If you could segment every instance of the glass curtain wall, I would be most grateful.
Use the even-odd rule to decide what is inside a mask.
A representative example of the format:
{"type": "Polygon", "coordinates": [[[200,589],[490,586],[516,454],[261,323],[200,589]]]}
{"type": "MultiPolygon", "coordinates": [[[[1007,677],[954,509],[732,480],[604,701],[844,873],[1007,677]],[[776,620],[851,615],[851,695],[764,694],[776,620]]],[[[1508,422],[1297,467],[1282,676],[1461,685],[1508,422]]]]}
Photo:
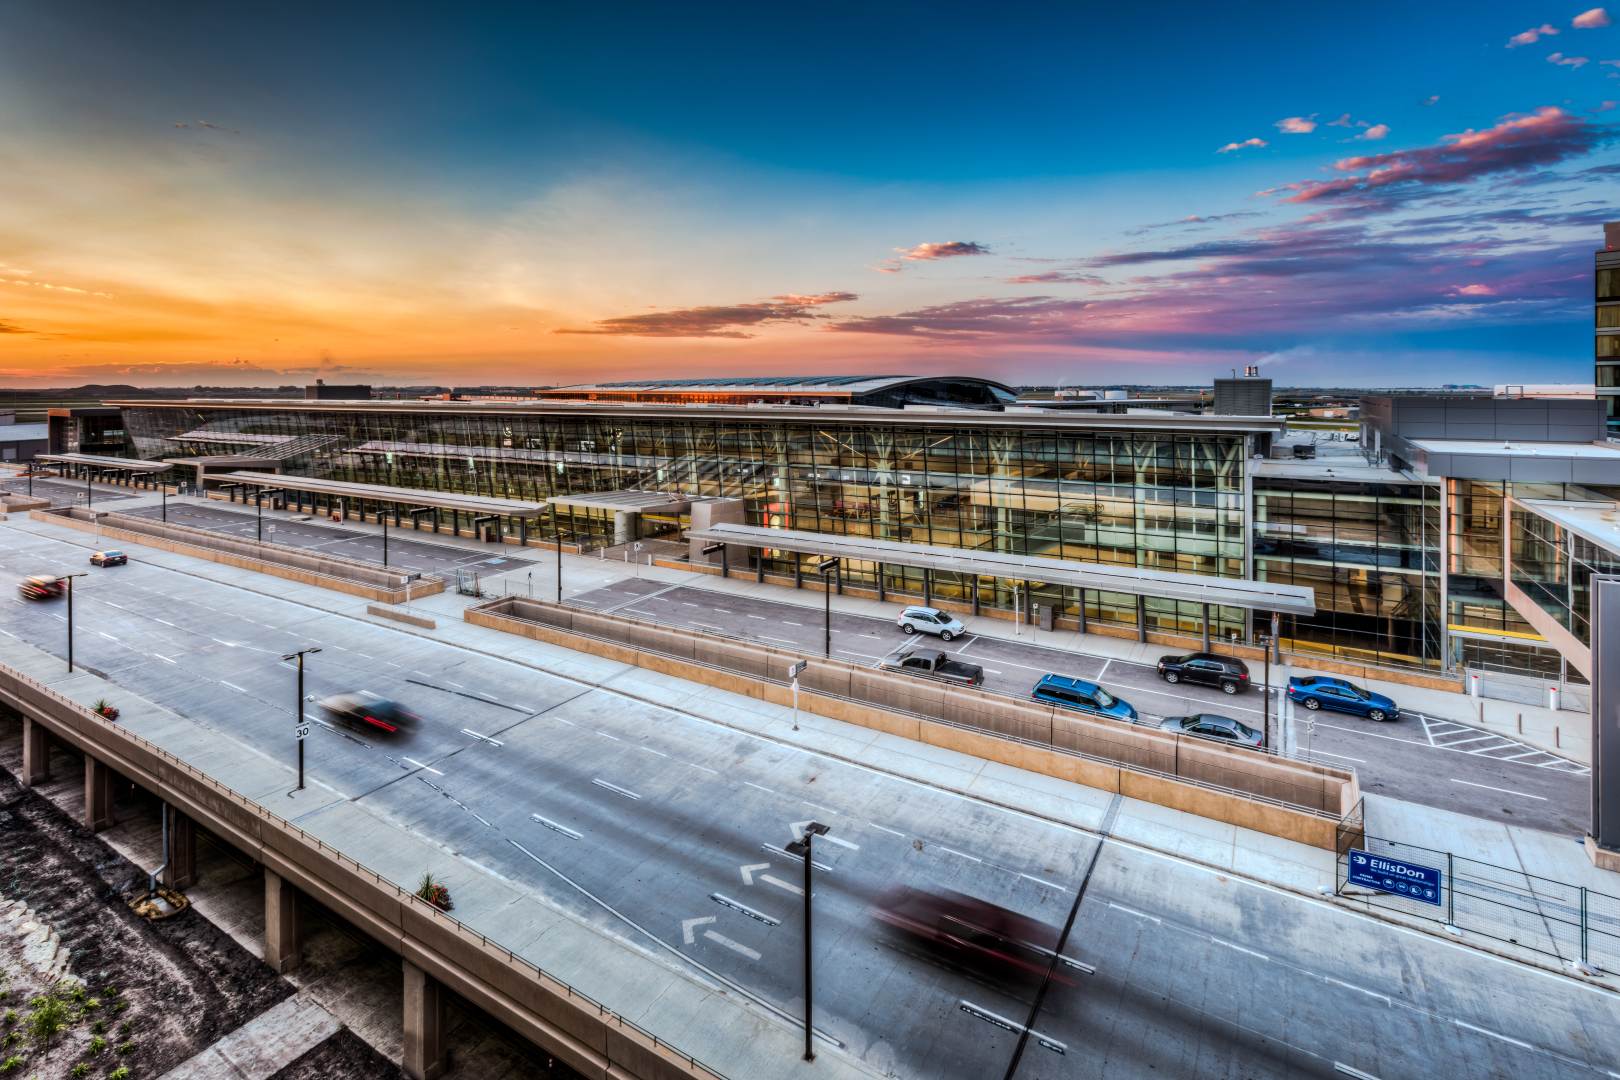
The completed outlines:
{"type": "Polygon", "coordinates": [[[1536,604],[1551,615],[1581,643],[1589,646],[1592,578],[1620,576],[1620,555],[1529,511],[1516,508],[1511,512],[1513,581],[1536,604]]]}

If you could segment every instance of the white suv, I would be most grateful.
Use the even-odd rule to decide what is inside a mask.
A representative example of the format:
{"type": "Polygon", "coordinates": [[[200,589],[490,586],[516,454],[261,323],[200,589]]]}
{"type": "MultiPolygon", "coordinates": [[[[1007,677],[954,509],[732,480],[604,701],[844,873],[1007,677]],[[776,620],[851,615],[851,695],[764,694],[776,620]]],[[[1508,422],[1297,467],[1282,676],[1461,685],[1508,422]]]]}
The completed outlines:
{"type": "Polygon", "coordinates": [[[964,624],[952,616],[938,609],[920,606],[912,606],[904,609],[898,617],[897,625],[905,634],[912,635],[920,632],[937,635],[943,641],[948,642],[966,632],[964,624]]]}

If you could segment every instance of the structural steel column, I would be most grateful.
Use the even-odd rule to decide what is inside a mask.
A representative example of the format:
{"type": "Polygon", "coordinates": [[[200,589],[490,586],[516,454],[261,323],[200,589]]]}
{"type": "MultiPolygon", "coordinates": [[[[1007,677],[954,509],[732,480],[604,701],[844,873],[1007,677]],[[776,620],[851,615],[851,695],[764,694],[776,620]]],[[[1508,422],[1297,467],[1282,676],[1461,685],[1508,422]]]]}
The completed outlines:
{"type": "Polygon", "coordinates": [[[924,606],[931,606],[932,602],[932,577],[931,570],[927,567],[922,568],[923,584],[923,592],[924,606]]]}
{"type": "Polygon", "coordinates": [[[296,969],[301,961],[301,930],[296,889],[267,867],[265,871],[265,943],[264,960],[275,971],[285,974],[296,969]]]}
{"type": "Polygon", "coordinates": [[[444,1010],[439,984],[425,972],[407,960],[403,960],[403,1043],[401,1067],[403,1072],[414,1080],[433,1080],[444,1072],[446,1064],[444,1050],[444,1010]]]}
{"type": "Polygon", "coordinates": [[[1202,605],[1202,647],[1203,651],[1208,652],[1210,648],[1210,605],[1206,603],[1202,605]]]}
{"type": "Polygon", "coordinates": [[[44,726],[24,715],[23,721],[23,770],[21,779],[22,785],[30,787],[49,779],[49,750],[48,733],[44,726]]]}
{"type": "Polygon", "coordinates": [[[1147,642],[1146,614],[1145,597],[1139,594],[1136,598],[1136,607],[1138,638],[1139,642],[1147,642]]]}
{"type": "Polygon", "coordinates": [[[162,877],[163,883],[172,889],[183,890],[194,884],[196,879],[196,837],[194,823],[181,812],[163,803],[160,811],[168,815],[168,848],[164,855],[165,867],[162,877]]]}
{"type": "Polygon", "coordinates": [[[115,824],[112,809],[113,798],[112,791],[113,770],[87,753],[84,758],[84,780],[85,790],[84,823],[92,832],[98,832],[115,824]]]}
{"type": "Polygon", "coordinates": [[[1587,842],[1588,852],[1596,864],[1607,869],[1620,869],[1620,579],[1594,579],[1591,594],[1591,778],[1592,822],[1587,842]]]}

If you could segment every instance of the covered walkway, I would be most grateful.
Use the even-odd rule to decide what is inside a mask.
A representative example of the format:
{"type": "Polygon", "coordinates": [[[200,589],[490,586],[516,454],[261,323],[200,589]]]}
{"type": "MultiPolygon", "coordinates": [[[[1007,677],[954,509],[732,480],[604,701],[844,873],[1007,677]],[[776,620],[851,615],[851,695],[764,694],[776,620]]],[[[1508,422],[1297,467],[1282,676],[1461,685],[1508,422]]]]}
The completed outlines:
{"type": "Polygon", "coordinates": [[[62,478],[81,479],[85,481],[87,502],[93,501],[92,483],[110,483],[140,489],[157,489],[158,483],[157,476],[172,467],[166,462],[111,456],[67,452],[56,454],[39,454],[34,458],[37,463],[54,467],[62,478]]]}

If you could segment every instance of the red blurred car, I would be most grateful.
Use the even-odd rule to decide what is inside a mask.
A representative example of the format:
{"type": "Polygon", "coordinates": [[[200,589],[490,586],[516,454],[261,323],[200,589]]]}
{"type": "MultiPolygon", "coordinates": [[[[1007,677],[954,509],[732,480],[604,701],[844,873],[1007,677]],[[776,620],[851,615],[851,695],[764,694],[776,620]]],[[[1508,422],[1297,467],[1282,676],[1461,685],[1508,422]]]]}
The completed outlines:
{"type": "Polygon", "coordinates": [[[35,600],[45,600],[61,596],[64,591],[64,584],[60,578],[50,575],[31,575],[18,584],[18,592],[24,599],[35,600]]]}
{"type": "MultiPolygon", "coordinates": [[[[1034,981],[1046,976],[1060,932],[1054,927],[981,899],[945,889],[934,892],[900,886],[885,892],[870,912],[908,944],[947,964],[999,981],[1034,981]]],[[[1052,977],[1058,983],[1073,985],[1061,972],[1074,964],[1060,964],[1052,977]]]]}

